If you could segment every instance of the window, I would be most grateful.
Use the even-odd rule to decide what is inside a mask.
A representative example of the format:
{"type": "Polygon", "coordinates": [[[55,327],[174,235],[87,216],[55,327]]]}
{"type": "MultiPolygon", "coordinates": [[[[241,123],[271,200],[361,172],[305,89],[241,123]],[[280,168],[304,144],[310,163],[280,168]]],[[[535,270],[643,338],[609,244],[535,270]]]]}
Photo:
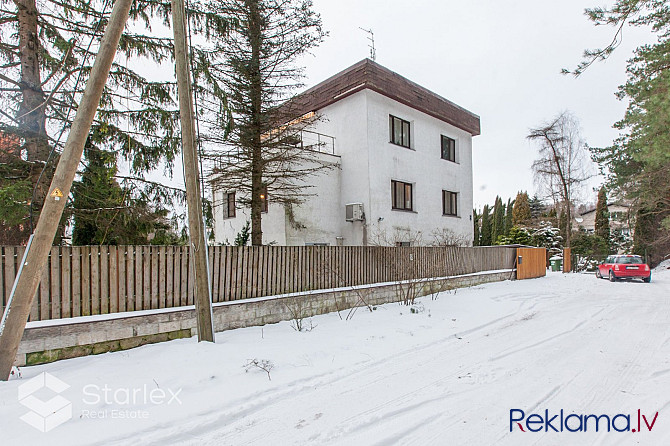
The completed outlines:
{"type": "Polygon", "coordinates": [[[406,242],[398,241],[400,242],[396,242],[395,245],[397,247],[411,247],[411,242],[406,242]]]}
{"type": "Polygon", "coordinates": [[[391,180],[392,198],[392,209],[413,211],[413,207],[412,184],[391,180]]]}
{"type": "Polygon", "coordinates": [[[410,148],[410,122],[391,115],[389,115],[390,125],[390,142],[394,144],[409,148],[410,148]]]}
{"type": "Polygon", "coordinates": [[[456,141],[453,139],[443,135],[441,135],[441,158],[449,161],[456,162],[456,141]]]}
{"type": "Polygon", "coordinates": [[[640,264],[644,263],[644,262],[640,256],[621,256],[616,259],[616,263],[621,264],[640,264]]]}
{"type": "Polygon", "coordinates": [[[457,216],[457,199],[458,193],[444,190],[443,189],[442,193],[443,215],[457,216]]]}
{"type": "Polygon", "coordinates": [[[263,213],[267,213],[268,211],[268,199],[267,186],[263,186],[261,190],[260,199],[261,197],[261,212],[263,213]]]}
{"type": "Polygon", "coordinates": [[[223,208],[223,218],[234,218],[236,215],[235,192],[228,193],[224,193],[222,202],[223,208]]]}

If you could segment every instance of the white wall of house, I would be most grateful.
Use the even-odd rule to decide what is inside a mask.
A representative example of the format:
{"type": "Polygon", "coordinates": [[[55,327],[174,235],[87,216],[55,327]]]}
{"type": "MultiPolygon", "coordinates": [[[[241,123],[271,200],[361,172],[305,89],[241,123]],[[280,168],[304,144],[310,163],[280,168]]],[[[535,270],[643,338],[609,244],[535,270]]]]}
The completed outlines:
{"type": "MultiPolygon", "coordinates": [[[[215,244],[221,244],[232,245],[237,235],[242,229],[247,221],[251,222],[251,212],[250,208],[238,208],[235,217],[227,218],[223,218],[223,206],[220,205],[224,191],[213,191],[214,206],[213,210],[214,218],[214,232],[215,244]]],[[[262,214],[263,244],[269,244],[286,245],[286,231],[285,227],[286,223],[285,214],[283,207],[270,202],[268,206],[268,212],[262,214]]]]}
{"type": "MultiPolygon", "coordinates": [[[[313,131],[335,137],[335,157],[328,155],[340,168],[323,171],[309,181],[315,186],[307,192],[312,195],[300,206],[294,206],[295,221],[305,229],[296,228],[288,222],[283,207],[270,203],[269,212],[263,215],[264,243],[275,242],[281,245],[300,245],[315,243],[358,245],[411,240],[426,245],[433,241],[432,233],[446,228],[470,245],[473,237],[472,210],[472,137],[469,133],[375,92],[365,89],[338,101],[318,111],[323,118],[313,125],[313,131]],[[391,179],[413,184],[413,211],[392,210],[391,195],[391,179]],[[411,122],[411,145],[410,149],[389,143],[389,114],[411,122]],[[458,216],[444,216],[442,210],[442,189],[458,193],[458,216]],[[366,222],[345,222],[345,206],[349,203],[363,203],[366,222]],[[441,159],[441,134],[456,140],[456,163],[441,159]]],[[[236,218],[224,219],[220,206],[215,208],[215,234],[217,243],[231,242],[249,217],[249,210],[238,209],[236,218]]]]}
{"type": "Polygon", "coordinates": [[[329,164],[330,168],[322,170],[307,180],[311,186],[304,190],[308,196],[302,204],[292,206],[294,218],[292,224],[287,215],[285,224],[286,236],[286,245],[325,244],[334,246],[341,235],[341,229],[343,217],[343,213],[337,204],[339,199],[341,187],[341,174],[340,157],[321,153],[319,157],[321,161],[329,164]]]}
{"type": "Polygon", "coordinates": [[[371,233],[397,234],[398,230],[406,232],[413,239],[419,238],[423,244],[429,244],[433,239],[432,234],[434,230],[449,229],[471,243],[473,236],[473,225],[470,218],[472,211],[472,136],[468,133],[442,121],[369,90],[364,90],[368,106],[368,143],[371,162],[369,167],[370,195],[376,198],[369,204],[368,223],[372,225],[371,233]],[[392,210],[391,195],[391,179],[413,184],[414,199],[413,212],[392,210]],[[410,122],[410,149],[389,142],[389,114],[410,122]],[[458,193],[458,216],[444,216],[442,206],[442,190],[458,193]],[[441,159],[441,134],[456,140],[456,163],[441,159]]]}

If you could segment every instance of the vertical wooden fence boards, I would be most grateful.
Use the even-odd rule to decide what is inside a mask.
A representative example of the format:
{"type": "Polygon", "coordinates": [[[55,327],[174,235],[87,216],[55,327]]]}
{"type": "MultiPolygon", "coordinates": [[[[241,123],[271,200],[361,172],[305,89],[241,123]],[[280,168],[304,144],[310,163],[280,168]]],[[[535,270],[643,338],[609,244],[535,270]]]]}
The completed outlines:
{"type": "MultiPolygon", "coordinates": [[[[211,285],[213,301],[219,302],[321,289],[422,278],[439,277],[513,268],[517,249],[506,247],[445,248],[429,247],[276,246],[244,247],[216,246],[208,249],[211,285]]],[[[193,269],[188,246],[64,246],[52,248],[30,315],[30,321],[193,305],[193,269]]],[[[4,310],[25,248],[4,245],[0,250],[0,311],[4,310]]],[[[522,269],[532,263],[527,254],[519,254],[525,256],[522,269]]]]}
{"type": "Polygon", "coordinates": [[[517,279],[521,280],[541,277],[546,275],[546,248],[518,248],[517,253],[518,258],[517,265],[517,279]]]}

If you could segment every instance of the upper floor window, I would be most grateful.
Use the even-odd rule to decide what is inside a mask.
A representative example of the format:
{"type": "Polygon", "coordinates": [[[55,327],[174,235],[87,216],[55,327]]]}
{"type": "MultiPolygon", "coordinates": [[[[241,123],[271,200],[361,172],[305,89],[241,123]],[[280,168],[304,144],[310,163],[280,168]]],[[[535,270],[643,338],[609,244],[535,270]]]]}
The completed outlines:
{"type": "Polygon", "coordinates": [[[394,116],[389,114],[390,143],[391,143],[405,147],[410,148],[410,122],[394,116]]]}
{"type": "Polygon", "coordinates": [[[444,190],[443,189],[442,193],[443,215],[456,216],[458,215],[457,210],[457,201],[458,193],[444,190]]]}
{"type": "Polygon", "coordinates": [[[223,218],[234,218],[236,215],[235,192],[228,193],[224,193],[222,202],[223,212],[223,218]]]}
{"type": "Polygon", "coordinates": [[[392,209],[413,211],[413,184],[392,180],[391,182],[392,194],[392,209]]]}
{"type": "Polygon", "coordinates": [[[441,135],[441,158],[449,161],[456,162],[456,141],[453,139],[443,135],[441,135]]]}

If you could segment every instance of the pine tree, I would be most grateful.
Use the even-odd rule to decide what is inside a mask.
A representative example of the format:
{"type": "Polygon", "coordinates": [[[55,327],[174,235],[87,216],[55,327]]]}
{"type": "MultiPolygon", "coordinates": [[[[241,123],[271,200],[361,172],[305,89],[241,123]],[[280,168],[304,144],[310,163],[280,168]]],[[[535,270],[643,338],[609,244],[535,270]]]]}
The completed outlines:
{"type": "Polygon", "coordinates": [[[519,192],[516,197],[514,204],[512,213],[514,226],[523,226],[528,224],[532,217],[530,205],[527,192],[519,192]]]}
{"type": "Polygon", "coordinates": [[[326,34],[322,29],[320,16],[313,11],[311,1],[297,0],[226,0],[214,3],[220,14],[235,17],[240,24],[222,45],[226,62],[211,69],[220,74],[229,93],[229,103],[233,116],[234,125],[229,128],[230,132],[219,133],[216,141],[226,146],[224,150],[211,155],[216,157],[216,188],[239,191],[236,197],[240,204],[251,208],[251,245],[262,245],[262,212],[266,203],[280,203],[288,213],[307,196],[305,178],[333,165],[322,160],[316,152],[301,149],[301,131],[315,122],[319,116],[301,117],[292,114],[290,98],[296,88],[300,87],[301,69],[295,66],[297,59],[320,43],[326,34]]]}
{"type": "Polygon", "coordinates": [[[473,246],[480,246],[480,226],[479,217],[477,214],[476,209],[473,209],[473,215],[474,235],[473,246]]]}
{"type": "Polygon", "coordinates": [[[599,236],[604,240],[610,240],[610,230],[609,215],[607,203],[607,197],[604,185],[599,191],[595,214],[595,234],[599,236]]]}
{"type": "Polygon", "coordinates": [[[491,219],[489,206],[485,205],[483,209],[482,215],[481,230],[481,239],[480,246],[488,246],[492,245],[492,223],[491,219]]]}
{"type": "MultiPolygon", "coordinates": [[[[634,234],[637,253],[647,250],[652,264],[662,260],[670,249],[670,184],[667,180],[670,169],[670,158],[668,148],[668,136],[670,100],[667,90],[670,79],[670,9],[665,1],[625,0],[616,0],[610,8],[596,7],[586,11],[588,17],[597,25],[607,24],[616,28],[620,34],[626,25],[647,27],[658,34],[658,40],[653,44],[644,45],[637,48],[627,67],[627,82],[619,88],[617,96],[628,103],[627,110],[623,118],[614,125],[621,135],[611,146],[603,148],[591,148],[593,158],[608,175],[607,188],[636,204],[636,229],[634,234]]],[[[612,53],[621,41],[618,34],[612,44],[604,48],[585,52],[587,58],[573,71],[578,75],[590,66],[594,61],[604,59],[612,53]]]]}

